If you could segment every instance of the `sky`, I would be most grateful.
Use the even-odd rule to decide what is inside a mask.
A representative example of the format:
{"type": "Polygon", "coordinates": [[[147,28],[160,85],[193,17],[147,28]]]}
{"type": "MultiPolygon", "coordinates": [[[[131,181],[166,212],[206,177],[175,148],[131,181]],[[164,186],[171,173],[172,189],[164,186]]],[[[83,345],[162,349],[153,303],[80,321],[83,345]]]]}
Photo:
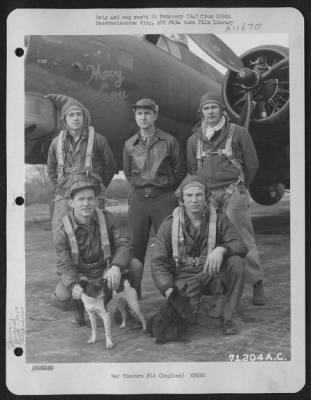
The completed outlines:
{"type": "MultiPolygon", "coordinates": [[[[245,34],[218,34],[217,36],[229,46],[238,56],[251,49],[258,46],[265,45],[274,45],[272,44],[288,47],[288,34],[252,34],[251,35],[245,34]]],[[[212,59],[205,53],[193,42],[189,39],[189,49],[204,60],[219,70],[220,72],[224,73],[228,70],[217,62],[212,59]]]]}

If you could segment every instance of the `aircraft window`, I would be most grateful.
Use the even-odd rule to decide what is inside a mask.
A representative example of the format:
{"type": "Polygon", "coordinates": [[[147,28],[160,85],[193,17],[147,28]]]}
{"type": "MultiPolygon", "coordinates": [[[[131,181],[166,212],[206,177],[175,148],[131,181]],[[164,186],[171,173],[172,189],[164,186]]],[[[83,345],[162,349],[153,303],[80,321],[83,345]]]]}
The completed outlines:
{"type": "Polygon", "coordinates": [[[146,36],[145,34],[145,39],[151,43],[155,45],[156,45],[158,40],[160,36],[161,35],[155,34],[147,34],[146,36]]]}
{"type": "Polygon", "coordinates": [[[118,49],[117,52],[117,61],[119,65],[132,71],[134,62],[132,55],[126,51],[118,49]]]}
{"type": "Polygon", "coordinates": [[[158,41],[157,43],[157,47],[158,47],[167,52],[169,52],[168,46],[167,45],[167,41],[161,36],[160,36],[158,41]]]}
{"type": "Polygon", "coordinates": [[[168,40],[168,45],[170,53],[174,56],[179,59],[182,59],[181,53],[179,48],[177,44],[173,42],[169,41],[168,40]]]}
{"type": "Polygon", "coordinates": [[[51,36],[46,35],[42,36],[43,39],[48,42],[56,44],[62,44],[64,41],[64,37],[62,36],[51,36]]]}

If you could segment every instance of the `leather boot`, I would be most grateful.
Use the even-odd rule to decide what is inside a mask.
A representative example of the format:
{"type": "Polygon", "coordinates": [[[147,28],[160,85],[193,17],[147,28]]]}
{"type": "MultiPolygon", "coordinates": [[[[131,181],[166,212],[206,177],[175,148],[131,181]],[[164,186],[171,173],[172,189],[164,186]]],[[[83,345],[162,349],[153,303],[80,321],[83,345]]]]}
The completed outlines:
{"type": "Polygon", "coordinates": [[[86,325],[84,314],[84,306],[82,301],[80,300],[72,300],[72,325],[78,327],[86,325]]]}
{"type": "Polygon", "coordinates": [[[263,305],[265,304],[264,293],[263,282],[262,280],[258,280],[253,286],[253,304],[256,305],[263,305]]]}
{"type": "Polygon", "coordinates": [[[223,334],[226,335],[234,335],[238,333],[238,330],[236,325],[234,321],[230,319],[231,320],[224,320],[223,323],[223,334]]]}
{"type": "Polygon", "coordinates": [[[222,317],[223,316],[224,304],[224,295],[217,295],[215,304],[211,307],[210,307],[208,311],[208,315],[212,318],[218,319],[222,317]]]}

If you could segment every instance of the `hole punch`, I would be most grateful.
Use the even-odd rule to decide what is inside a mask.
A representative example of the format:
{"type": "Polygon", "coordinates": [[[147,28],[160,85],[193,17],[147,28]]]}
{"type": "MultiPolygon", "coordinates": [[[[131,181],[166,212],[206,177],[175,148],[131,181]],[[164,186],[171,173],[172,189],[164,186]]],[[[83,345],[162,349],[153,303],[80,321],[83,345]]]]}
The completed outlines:
{"type": "Polygon", "coordinates": [[[24,50],[21,48],[16,48],[15,51],[16,56],[18,57],[22,57],[24,54],[24,50]]]}
{"type": "Polygon", "coordinates": [[[16,347],[14,350],[14,352],[15,356],[20,357],[23,353],[23,349],[20,347],[16,347]]]}
{"type": "Polygon", "coordinates": [[[24,204],[24,198],[20,196],[19,196],[17,197],[16,197],[15,201],[16,205],[19,205],[20,206],[24,204]]]}

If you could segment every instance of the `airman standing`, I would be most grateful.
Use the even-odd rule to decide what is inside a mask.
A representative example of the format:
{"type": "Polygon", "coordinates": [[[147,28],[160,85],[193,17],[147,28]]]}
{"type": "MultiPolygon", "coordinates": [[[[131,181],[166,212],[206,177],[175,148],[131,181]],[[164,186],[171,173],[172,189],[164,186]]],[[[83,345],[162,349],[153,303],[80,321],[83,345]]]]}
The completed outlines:
{"type": "Polygon", "coordinates": [[[56,105],[65,103],[62,108],[61,118],[63,122],[64,128],[52,142],[49,149],[47,167],[49,177],[55,188],[55,204],[52,222],[53,232],[62,221],[62,217],[71,210],[68,203],[70,190],[76,174],[81,173],[85,173],[88,175],[93,175],[100,180],[103,186],[107,187],[111,181],[113,176],[116,171],[116,163],[110,147],[105,137],[95,132],[94,128],[90,125],[90,115],[87,109],[80,103],[74,99],[61,95],[47,95],[56,105]]]}
{"type": "Polygon", "coordinates": [[[134,246],[135,256],[144,264],[151,223],[156,233],[164,218],[171,213],[177,204],[174,192],[185,175],[180,148],[176,139],[171,135],[157,128],[155,124],[158,117],[159,107],[152,99],[142,99],[132,106],[139,131],[125,142],[123,156],[123,171],[133,189],[129,199],[129,210],[128,215],[129,229],[134,246]]]}

